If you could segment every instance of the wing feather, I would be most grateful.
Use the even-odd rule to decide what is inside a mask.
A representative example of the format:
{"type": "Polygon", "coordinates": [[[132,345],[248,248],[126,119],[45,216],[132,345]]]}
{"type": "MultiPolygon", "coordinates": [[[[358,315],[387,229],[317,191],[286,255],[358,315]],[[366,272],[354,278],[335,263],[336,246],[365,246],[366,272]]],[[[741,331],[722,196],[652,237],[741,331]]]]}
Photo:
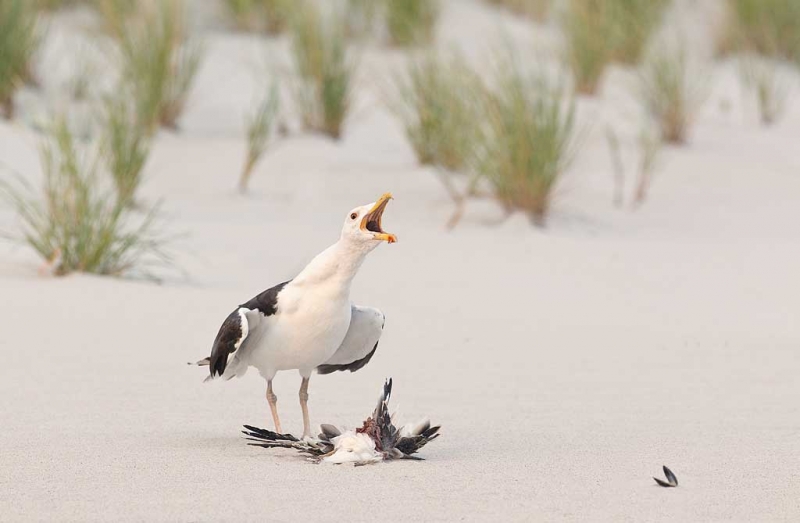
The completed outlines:
{"type": "Polygon", "coordinates": [[[317,367],[317,373],[322,374],[327,374],[338,371],[347,371],[354,372],[364,367],[371,359],[376,351],[385,321],[385,316],[378,309],[353,305],[350,325],[346,335],[341,345],[329,360],[317,367]]]}
{"type": "Polygon", "coordinates": [[[243,307],[240,307],[229,315],[223,323],[215,339],[209,360],[210,374],[212,378],[216,375],[222,376],[227,366],[230,356],[239,349],[249,334],[250,328],[246,313],[251,311],[243,307]]]}
{"type": "Polygon", "coordinates": [[[227,317],[220,328],[212,346],[212,351],[210,357],[199,361],[196,365],[209,365],[210,376],[206,379],[212,379],[216,376],[222,376],[229,364],[233,356],[243,345],[251,332],[262,324],[262,319],[277,313],[278,309],[278,295],[290,281],[286,281],[264,291],[240,306],[227,317]]]}

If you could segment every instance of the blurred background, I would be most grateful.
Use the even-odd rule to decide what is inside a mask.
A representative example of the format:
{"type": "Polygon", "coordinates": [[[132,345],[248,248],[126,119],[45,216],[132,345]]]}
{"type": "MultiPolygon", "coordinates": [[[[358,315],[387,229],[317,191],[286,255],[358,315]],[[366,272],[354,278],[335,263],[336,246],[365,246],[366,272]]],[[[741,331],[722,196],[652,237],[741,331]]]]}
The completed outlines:
{"type": "MultiPolygon", "coordinates": [[[[5,234],[29,244],[43,261],[42,271],[60,274],[76,271],[154,277],[151,265],[175,267],[174,243],[163,228],[179,214],[171,190],[185,198],[199,187],[189,170],[215,170],[213,182],[226,198],[234,188],[244,195],[280,199],[308,156],[329,154],[349,161],[348,172],[397,171],[397,178],[427,177],[439,184],[431,190],[451,201],[431,220],[450,230],[475,208],[491,210],[490,226],[520,213],[541,229],[551,221],[590,230],[644,206],[661,185],[684,184],[681,201],[696,197],[704,210],[718,204],[735,177],[710,179],[708,171],[748,170],[742,192],[786,195],[785,187],[764,181],[764,170],[794,171],[798,164],[791,155],[797,120],[800,7],[793,1],[711,0],[705,2],[617,0],[373,1],[297,2],[282,0],[173,1],[3,0],[1,8],[0,93],[5,234]],[[219,149],[211,165],[193,163],[197,143],[219,149]],[[687,170],[698,174],[681,182],[687,170]]],[[[728,217],[717,213],[701,219],[713,230],[731,227],[728,217]]],[[[769,203],[770,222],[786,216],[779,202],[769,203]]],[[[738,202],[729,202],[730,211],[749,216],[738,202]]],[[[306,181],[327,186],[336,175],[306,181]]],[[[336,190],[350,191],[352,183],[341,181],[336,190]]],[[[172,222],[177,235],[187,228],[172,222]]]]}
{"type": "MultiPolygon", "coordinates": [[[[430,415],[448,430],[429,450],[427,468],[386,467],[370,485],[389,507],[419,519],[436,509],[467,520],[495,517],[500,506],[511,521],[542,513],[548,519],[797,520],[798,348],[797,298],[800,255],[800,3],[796,0],[0,0],[0,342],[0,394],[10,409],[0,446],[15,449],[0,472],[0,483],[16,493],[8,517],[151,519],[155,510],[171,507],[173,519],[246,516],[249,503],[262,507],[298,496],[290,487],[303,480],[320,501],[298,512],[317,519],[353,516],[357,480],[308,475],[283,461],[255,460],[235,434],[240,423],[269,419],[262,381],[255,373],[220,386],[202,386],[203,373],[184,365],[207,355],[220,323],[234,305],[295,274],[315,255],[336,240],[349,210],[393,192],[382,225],[400,239],[373,252],[353,284],[353,300],[386,312],[386,330],[375,358],[359,373],[311,379],[312,421],[349,425],[371,407],[385,376],[392,376],[404,411],[430,415]],[[642,487],[665,461],[694,494],[670,501],[642,487]],[[73,477],[45,492],[35,490],[42,477],[73,477]],[[291,477],[263,494],[265,472],[291,477]],[[430,492],[408,505],[394,492],[430,492]],[[507,441],[487,454],[483,441],[507,441]],[[232,503],[219,513],[219,493],[232,503]]],[[[285,428],[300,427],[294,373],[275,379],[285,428]]]]}

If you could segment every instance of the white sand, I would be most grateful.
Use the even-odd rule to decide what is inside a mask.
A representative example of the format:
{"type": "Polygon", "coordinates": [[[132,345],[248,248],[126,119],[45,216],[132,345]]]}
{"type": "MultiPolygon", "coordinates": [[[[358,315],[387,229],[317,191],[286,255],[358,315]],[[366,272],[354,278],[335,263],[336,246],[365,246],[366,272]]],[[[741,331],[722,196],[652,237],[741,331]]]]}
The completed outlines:
{"type": "MultiPolygon", "coordinates": [[[[442,226],[452,208],[432,172],[417,167],[399,127],[367,88],[341,144],[310,136],[295,137],[277,147],[254,174],[252,196],[243,198],[234,192],[242,158],[241,117],[255,84],[247,68],[259,57],[256,39],[217,32],[209,37],[209,54],[179,135],[161,133],[149,166],[144,196],[152,201],[162,197],[176,229],[187,233],[178,259],[190,278],[161,285],[79,275],[54,280],[36,276],[37,258],[22,246],[0,246],[0,420],[0,520],[143,521],[364,521],[371,520],[480,521],[797,521],[800,517],[800,325],[797,320],[800,291],[800,155],[800,102],[778,127],[764,130],[744,116],[733,64],[718,64],[714,90],[687,148],[667,149],[649,202],[636,213],[611,207],[612,171],[602,132],[609,121],[621,129],[628,155],[634,124],[620,115],[627,72],[612,70],[603,100],[582,103],[583,118],[597,115],[546,230],[533,229],[521,215],[492,227],[500,213],[492,203],[472,203],[462,224],[449,234],[442,226]],[[354,426],[371,410],[385,376],[395,378],[394,402],[405,419],[428,416],[444,426],[442,437],[422,451],[427,460],[357,468],[310,465],[292,453],[247,447],[237,433],[242,423],[270,426],[262,379],[254,372],[229,383],[201,384],[204,371],[184,365],[207,354],[219,324],[234,305],[272,284],[294,275],[312,255],[335,240],[346,212],[390,189],[395,195],[384,223],[401,241],[373,252],[354,284],[354,300],[381,308],[387,315],[386,331],[374,360],[360,372],[312,378],[311,421],[354,426]],[[665,463],[678,475],[679,489],[661,489],[650,479],[665,463]]],[[[509,19],[472,2],[449,2],[441,34],[465,42],[509,19]]],[[[34,178],[38,172],[35,134],[20,124],[0,123],[0,161],[34,178]]],[[[297,374],[284,372],[275,382],[285,429],[301,430],[297,374]]],[[[369,51],[364,58],[367,69],[385,67],[398,53],[369,51]]],[[[0,229],[15,226],[9,209],[0,209],[0,229]]],[[[70,24],[53,24],[53,39],[70,24]]]]}

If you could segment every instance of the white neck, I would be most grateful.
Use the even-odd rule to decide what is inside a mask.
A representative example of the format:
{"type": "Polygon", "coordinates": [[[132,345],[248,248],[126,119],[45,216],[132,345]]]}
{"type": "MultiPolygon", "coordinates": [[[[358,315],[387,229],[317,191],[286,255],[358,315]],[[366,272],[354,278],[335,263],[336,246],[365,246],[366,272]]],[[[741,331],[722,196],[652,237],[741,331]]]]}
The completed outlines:
{"type": "Polygon", "coordinates": [[[297,285],[328,283],[339,285],[348,290],[353,279],[368,253],[372,250],[369,245],[359,245],[345,239],[340,239],[337,243],[333,244],[315,257],[300,273],[292,282],[297,285]]]}

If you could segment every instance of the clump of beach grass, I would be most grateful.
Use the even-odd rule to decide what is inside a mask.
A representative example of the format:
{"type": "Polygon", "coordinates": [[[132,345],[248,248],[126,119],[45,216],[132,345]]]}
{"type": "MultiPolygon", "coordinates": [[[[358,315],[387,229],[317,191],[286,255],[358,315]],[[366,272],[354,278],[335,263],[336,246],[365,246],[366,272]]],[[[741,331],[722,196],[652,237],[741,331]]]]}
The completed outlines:
{"type": "Polygon", "coordinates": [[[611,157],[614,174],[613,193],[612,202],[615,207],[622,207],[624,203],[624,193],[625,169],[622,157],[622,151],[619,137],[614,127],[608,126],[605,132],[605,138],[611,157]]]}
{"type": "Polygon", "coordinates": [[[13,97],[18,88],[32,76],[32,60],[40,42],[40,36],[37,24],[37,13],[32,4],[26,0],[0,0],[0,113],[6,118],[13,118],[14,104],[13,97]]]}
{"type": "Polygon", "coordinates": [[[527,16],[537,21],[541,22],[545,20],[549,14],[552,4],[552,0],[489,0],[489,3],[504,7],[517,14],[527,16]]]}
{"type": "Polygon", "coordinates": [[[128,101],[126,97],[120,96],[113,96],[105,99],[103,118],[103,155],[107,169],[113,180],[119,205],[135,205],[136,192],[141,182],[143,169],[149,154],[150,145],[147,131],[138,119],[135,113],[135,108],[128,101]]]}
{"type": "Polygon", "coordinates": [[[508,212],[519,210],[527,213],[535,224],[544,226],[551,206],[554,190],[575,155],[579,140],[575,116],[574,98],[561,79],[553,79],[541,71],[528,74],[517,61],[512,59],[501,66],[494,86],[487,90],[485,117],[486,127],[480,143],[481,153],[476,165],[479,172],[491,185],[494,196],[508,212]]]}
{"type": "Polygon", "coordinates": [[[655,31],[659,28],[665,8],[669,5],[669,0],[605,0],[608,2],[613,30],[611,35],[612,53],[614,60],[627,64],[636,64],[640,62],[647,45],[655,31]]]}
{"type": "Polygon", "coordinates": [[[426,44],[433,40],[440,11],[439,0],[383,0],[385,7],[386,24],[390,41],[393,45],[402,46],[408,46],[426,44]]]}
{"type": "Polygon", "coordinates": [[[563,16],[562,25],[565,38],[565,60],[572,71],[576,89],[579,93],[589,95],[595,94],[607,65],[612,61],[614,49],[611,37],[613,33],[612,10],[606,0],[568,0],[563,16]]]}
{"type": "Polygon", "coordinates": [[[265,21],[265,29],[270,34],[278,34],[284,32],[288,27],[290,18],[297,3],[293,0],[259,0],[264,13],[265,21]]]}
{"type": "Polygon", "coordinates": [[[101,67],[94,50],[88,45],[83,45],[73,53],[74,61],[74,67],[66,81],[65,86],[71,97],[74,101],[86,101],[93,97],[97,92],[98,88],[96,79],[101,67]]]}
{"type": "Polygon", "coordinates": [[[144,9],[140,3],[127,0],[91,0],[94,7],[100,18],[102,29],[105,33],[116,39],[122,40],[127,24],[135,23],[144,9]]]}
{"type": "Polygon", "coordinates": [[[49,271],[57,275],[81,272],[109,275],[138,275],[151,278],[150,268],[171,263],[166,248],[168,239],[157,231],[158,208],[152,208],[143,216],[132,216],[128,206],[119,202],[105,190],[99,175],[98,159],[90,160],[78,149],[72,132],[65,121],[61,120],[55,125],[51,135],[42,145],[41,152],[44,182],[40,193],[22,180],[17,184],[4,183],[0,189],[3,197],[17,213],[22,225],[22,235],[13,238],[25,242],[38,253],[48,266],[49,271]]]}
{"type": "MultiPolygon", "coordinates": [[[[636,208],[644,203],[649,193],[649,189],[655,172],[662,143],[658,130],[649,117],[645,117],[644,122],[639,131],[636,141],[638,156],[635,185],[631,201],[631,208],[636,208]]],[[[614,174],[613,195],[612,202],[615,207],[622,208],[625,202],[625,181],[626,177],[621,144],[616,131],[610,125],[606,130],[606,139],[611,156],[614,174]]]]}
{"type": "Polygon", "coordinates": [[[742,51],[748,51],[767,56],[789,60],[800,66],[800,3],[795,0],[729,0],[725,28],[722,37],[729,47],[742,51]]]}
{"type": "Polygon", "coordinates": [[[639,153],[638,172],[638,178],[633,198],[632,207],[636,208],[644,203],[648,196],[654,175],[657,167],[662,145],[662,142],[658,131],[651,121],[646,120],[639,132],[637,139],[637,144],[639,153]]]}
{"type": "Polygon", "coordinates": [[[29,2],[34,4],[36,8],[46,11],[53,11],[72,6],[79,4],[81,0],[28,0],[29,2]]]}
{"type": "Polygon", "coordinates": [[[707,93],[708,75],[691,67],[686,51],[684,46],[676,46],[664,45],[650,53],[644,60],[639,71],[637,88],[639,98],[647,114],[658,124],[663,141],[674,144],[684,144],[688,138],[688,132],[700,107],[705,100],[707,93]]]}
{"type": "Polygon", "coordinates": [[[247,191],[249,180],[255,167],[266,150],[274,128],[279,109],[279,92],[277,83],[273,83],[267,95],[258,104],[256,108],[247,119],[247,136],[248,148],[245,163],[240,177],[239,188],[242,193],[247,191]]]}
{"type": "Polygon", "coordinates": [[[346,32],[346,22],[337,12],[325,17],[313,4],[306,4],[292,17],[292,55],[299,80],[294,91],[296,105],[300,112],[304,127],[308,129],[318,131],[337,139],[341,136],[343,124],[351,107],[352,85],[355,67],[347,52],[346,32]]]}
{"type": "Polygon", "coordinates": [[[228,14],[238,29],[243,30],[252,31],[258,29],[261,17],[259,1],[255,0],[224,0],[223,4],[228,14]]]}
{"type": "Polygon", "coordinates": [[[347,30],[349,36],[360,37],[370,34],[373,30],[379,18],[383,13],[383,8],[382,1],[378,0],[347,0],[347,30]]]}
{"type": "Polygon", "coordinates": [[[473,72],[459,59],[445,59],[437,55],[431,54],[409,62],[406,74],[397,76],[397,95],[392,104],[392,109],[401,118],[408,138],[420,163],[442,167],[450,171],[463,171],[468,165],[471,152],[475,144],[480,118],[477,91],[479,81],[473,72]]]}
{"type": "Polygon", "coordinates": [[[754,95],[756,100],[760,120],[763,125],[771,125],[778,121],[784,114],[793,87],[790,79],[781,71],[780,66],[775,60],[757,55],[748,54],[740,58],[739,68],[742,84],[746,91],[754,95]]]}
{"type": "Polygon", "coordinates": [[[271,34],[277,34],[285,30],[288,22],[292,7],[292,0],[225,0],[224,5],[228,14],[237,28],[241,30],[252,31],[265,30],[271,34]]]}
{"type": "Polygon", "coordinates": [[[122,56],[122,75],[126,83],[131,86],[137,113],[149,132],[154,132],[159,125],[173,129],[177,129],[177,122],[184,109],[192,83],[199,67],[203,53],[202,45],[189,37],[186,6],[182,0],[157,2],[151,9],[144,9],[134,21],[128,22],[121,28],[120,41],[122,56]]]}
{"type": "Polygon", "coordinates": [[[660,25],[669,0],[568,0],[562,19],[562,26],[566,40],[565,60],[573,72],[578,93],[590,95],[595,94],[607,66],[613,61],[629,64],[637,64],[641,59],[648,43],[660,25]]]}

